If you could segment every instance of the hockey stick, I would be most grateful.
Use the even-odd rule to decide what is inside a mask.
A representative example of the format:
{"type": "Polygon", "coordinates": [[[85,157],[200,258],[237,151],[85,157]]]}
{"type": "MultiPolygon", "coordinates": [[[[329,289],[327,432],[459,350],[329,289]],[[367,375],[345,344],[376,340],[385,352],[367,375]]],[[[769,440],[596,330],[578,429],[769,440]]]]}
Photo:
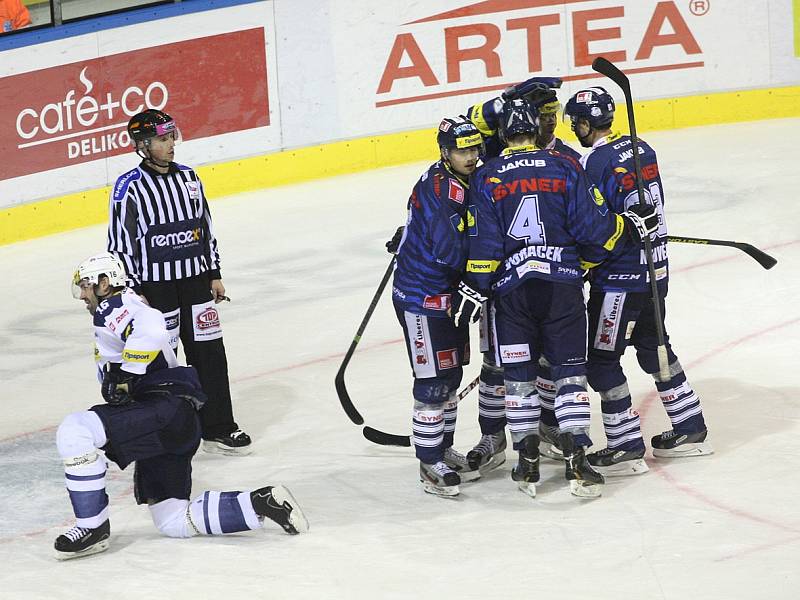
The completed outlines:
{"type": "MultiPolygon", "coordinates": [[[[390,446],[411,447],[411,436],[386,433],[365,425],[362,432],[365,438],[376,444],[386,446],[390,446]]],[[[456,402],[460,402],[465,397],[474,389],[479,385],[480,378],[477,377],[458,393],[456,402]]]]}
{"type": "MultiPolygon", "coordinates": [[[[642,176],[635,122],[634,108],[632,98],[630,84],[628,77],[614,65],[603,57],[597,57],[592,64],[593,70],[611,79],[622,89],[625,97],[630,133],[636,178],[638,197],[640,204],[646,204],[642,176]]],[[[664,331],[654,264],[652,254],[652,247],[649,235],[644,235],[643,239],[646,259],[649,275],[657,338],[657,351],[660,379],[667,382],[670,378],[668,355],[665,344],[664,331]]]]}
{"type": "Polygon", "coordinates": [[[335,377],[335,386],[342,408],[353,423],[360,425],[364,424],[364,419],[354,405],[347,391],[344,379],[345,370],[348,365],[366,327],[372,315],[394,269],[396,258],[393,256],[374,295],[365,315],[362,320],[339,369],[335,377]]]}
{"type": "Polygon", "coordinates": [[[748,243],[737,242],[733,241],[698,238],[675,236],[668,236],[668,241],[671,242],[706,245],[727,246],[736,248],[744,252],[759,263],[765,269],[770,269],[777,264],[777,260],[763,251],[748,243]]]}

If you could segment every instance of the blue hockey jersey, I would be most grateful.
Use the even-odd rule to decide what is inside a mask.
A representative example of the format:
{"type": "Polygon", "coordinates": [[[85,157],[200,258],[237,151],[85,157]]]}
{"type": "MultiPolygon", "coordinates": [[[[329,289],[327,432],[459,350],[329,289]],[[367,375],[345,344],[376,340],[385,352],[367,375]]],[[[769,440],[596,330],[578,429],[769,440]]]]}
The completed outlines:
{"type": "Polygon", "coordinates": [[[484,292],[491,291],[500,295],[507,293],[528,278],[538,278],[581,286],[583,268],[604,261],[620,242],[625,230],[623,219],[610,211],[598,189],[589,183],[583,169],[577,161],[554,151],[537,150],[530,145],[505,149],[499,157],[490,160],[473,174],[468,213],[475,223],[469,229],[469,254],[466,268],[469,282],[484,292]]]}
{"type": "MultiPolygon", "coordinates": [[[[631,138],[614,133],[597,141],[589,153],[584,156],[581,161],[589,178],[601,191],[612,211],[619,213],[639,202],[631,138]]],[[[649,291],[649,275],[643,245],[627,239],[617,253],[590,271],[590,280],[593,288],[602,291],[649,291]]],[[[645,142],[639,139],[638,146],[646,202],[655,204],[659,217],[659,228],[651,237],[652,250],[657,282],[666,284],[668,277],[667,242],[667,229],[664,217],[664,194],[655,151],[645,142]]]]}
{"type": "Polygon", "coordinates": [[[468,185],[449,170],[442,162],[438,161],[424,173],[414,187],[408,202],[408,220],[398,249],[393,286],[393,301],[405,311],[432,316],[446,316],[451,306],[451,298],[461,279],[466,260],[467,245],[466,222],[466,206],[468,185]]]}

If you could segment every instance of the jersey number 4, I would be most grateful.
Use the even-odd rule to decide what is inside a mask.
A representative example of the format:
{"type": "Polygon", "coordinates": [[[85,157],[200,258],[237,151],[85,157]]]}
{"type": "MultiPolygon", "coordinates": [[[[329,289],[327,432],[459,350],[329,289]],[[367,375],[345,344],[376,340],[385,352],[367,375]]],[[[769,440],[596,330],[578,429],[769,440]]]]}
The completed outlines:
{"type": "Polygon", "coordinates": [[[529,245],[546,245],[546,237],[539,213],[538,200],[538,195],[528,195],[522,197],[507,233],[508,237],[525,242],[529,245]]]}

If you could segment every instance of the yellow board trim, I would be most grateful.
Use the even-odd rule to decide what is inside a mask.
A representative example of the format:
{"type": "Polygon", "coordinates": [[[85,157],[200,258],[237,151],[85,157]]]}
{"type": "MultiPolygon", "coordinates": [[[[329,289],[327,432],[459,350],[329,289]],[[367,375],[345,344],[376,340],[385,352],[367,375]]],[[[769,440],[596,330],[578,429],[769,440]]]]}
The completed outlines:
{"type": "MultiPolygon", "coordinates": [[[[432,128],[338,142],[290,150],[197,168],[209,199],[238,193],[411,162],[435,159],[439,155],[435,143],[436,129],[432,128]]],[[[800,117],[800,86],[789,87],[731,92],[647,101],[636,104],[636,121],[640,132],[672,129],[771,118],[800,117]]],[[[0,245],[7,244],[106,222],[110,187],[104,187],[40,201],[0,209],[0,245]]],[[[570,144],[575,142],[567,124],[559,122],[556,134],[570,144]]],[[[616,126],[624,132],[627,127],[624,108],[618,105],[616,126]]],[[[795,23],[800,11],[795,9],[795,23]]],[[[795,27],[795,41],[799,34],[795,27]]],[[[800,0],[794,0],[796,8],[800,0]]]]}

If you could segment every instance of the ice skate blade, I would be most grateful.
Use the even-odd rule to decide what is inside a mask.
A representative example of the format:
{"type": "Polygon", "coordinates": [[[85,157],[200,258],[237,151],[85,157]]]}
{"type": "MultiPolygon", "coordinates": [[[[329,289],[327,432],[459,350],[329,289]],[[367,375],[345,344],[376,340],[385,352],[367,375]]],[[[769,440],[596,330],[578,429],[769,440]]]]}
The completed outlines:
{"type": "Polygon", "coordinates": [[[207,453],[224,455],[229,456],[246,456],[252,453],[252,445],[237,447],[232,447],[210,440],[203,440],[202,445],[203,451],[207,453]]]}
{"type": "Polygon", "coordinates": [[[560,462],[564,462],[563,453],[557,448],[553,445],[547,442],[543,442],[539,444],[539,451],[540,455],[550,459],[559,461],[560,462]]]}
{"type": "Polygon", "coordinates": [[[649,468],[644,459],[637,459],[632,461],[625,461],[614,465],[606,466],[592,465],[592,468],[599,473],[607,477],[618,477],[638,475],[648,472],[649,468]]]}
{"type": "Polygon", "coordinates": [[[100,541],[88,548],[79,552],[62,552],[55,550],[55,558],[60,561],[61,561],[84,557],[96,554],[104,551],[109,548],[109,539],[107,538],[100,541]]]}
{"type": "Polygon", "coordinates": [[[446,498],[455,498],[460,494],[459,486],[438,486],[426,481],[422,481],[424,491],[429,494],[446,498]]]}
{"type": "Polygon", "coordinates": [[[494,455],[490,460],[490,461],[479,467],[479,472],[484,475],[494,470],[504,464],[506,460],[505,452],[494,455]]]}
{"type": "Polygon", "coordinates": [[[309,529],[309,523],[305,515],[299,506],[295,498],[287,488],[281,485],[272,488],[271,493],[274,500],[281,506],[287,503],[292,507],[288,518],[289,522],[295,529],[299,533],[306,533],[309,529]]]}
{"type": "Polygon", "coordinates": [[[602,485],[585,482],[585,481],[572,480],[569,481],[571,494],[577,497],[584,498],[599,498],[602,494],[602,485]]]}
{"type": "Polygon", "coordinates": [[[653,448],[653,455],[662,458],[673,458],[690,457],[710,455],[714,453],[713,447],[707,442],[699,442],[701,443],[683,444],[671,449],[661,449],[653,448]]]}
{"type": "Polygon", "coordinates": [[[519,481],[521,482],[517,482],[518,488],[521,491],[532,498],[536,498],[536,490],[535,483],[529,482],[519,481]]]}

